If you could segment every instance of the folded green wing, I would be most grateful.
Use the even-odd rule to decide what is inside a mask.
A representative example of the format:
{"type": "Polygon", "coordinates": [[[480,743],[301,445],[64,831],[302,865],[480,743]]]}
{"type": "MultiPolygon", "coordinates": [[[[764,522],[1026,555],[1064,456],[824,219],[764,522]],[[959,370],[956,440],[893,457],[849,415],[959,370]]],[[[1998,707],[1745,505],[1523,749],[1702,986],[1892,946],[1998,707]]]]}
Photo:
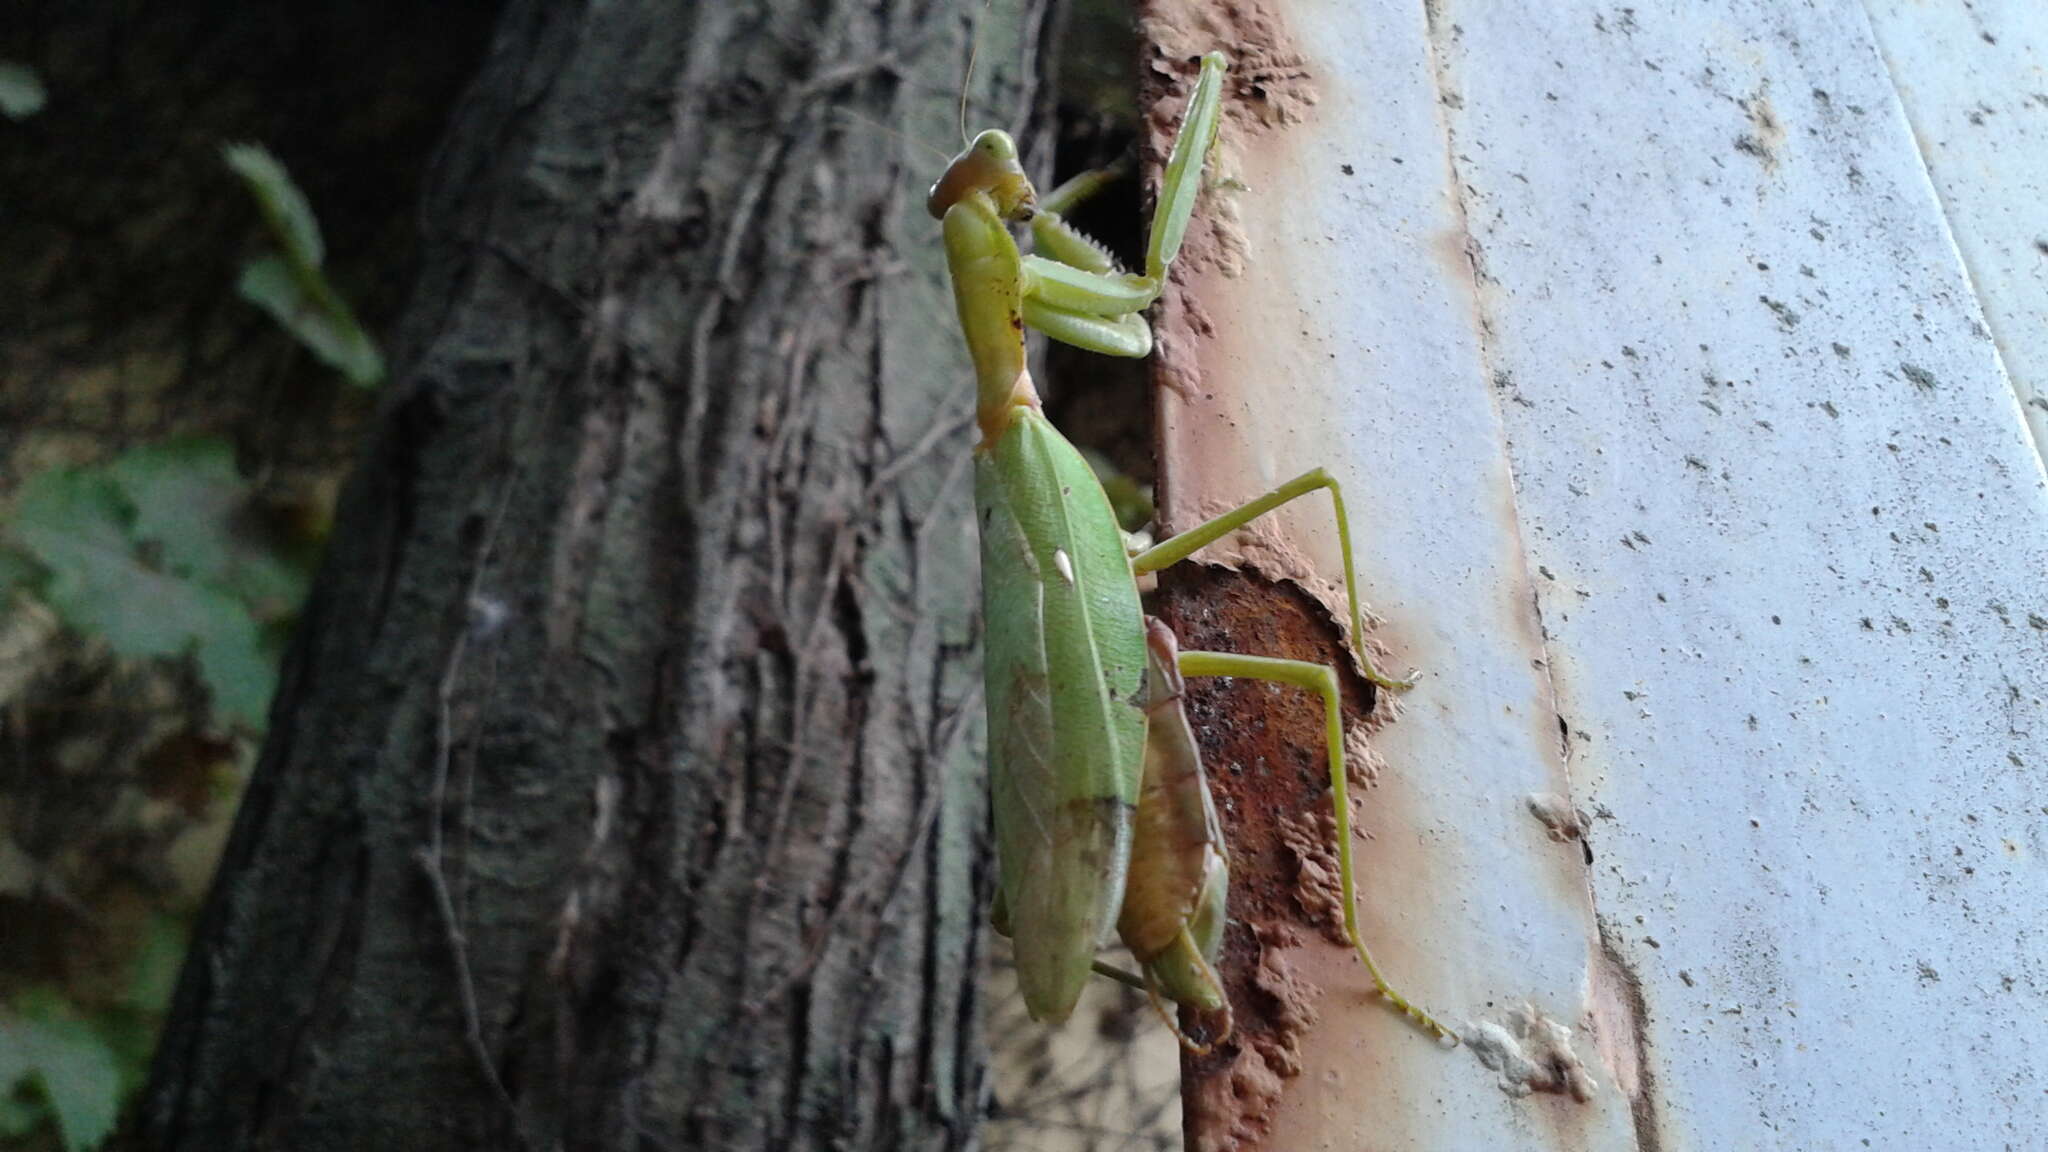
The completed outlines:
{"type": "Polygon", "coordinates": [[[1034,412],[1022,412],[993,446],[977,455],[977,510],[981,531],[990,760],[1000,878],[1016,944],[1020,988],[1034,1018],[1058,1021],[1068,1016],[1121,903],[1142,757],[1144,718],[1138,706],[1146,653],[1137,593],[1110,504],[1079,453],[1034,412]]]}

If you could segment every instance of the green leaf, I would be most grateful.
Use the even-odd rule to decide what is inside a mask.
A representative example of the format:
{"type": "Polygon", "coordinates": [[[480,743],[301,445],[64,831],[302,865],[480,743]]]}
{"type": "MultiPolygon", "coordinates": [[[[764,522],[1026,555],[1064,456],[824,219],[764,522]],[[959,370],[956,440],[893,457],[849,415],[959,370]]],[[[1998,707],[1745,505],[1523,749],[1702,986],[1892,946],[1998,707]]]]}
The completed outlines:
{"type": "Polygon", "coordinates": [[[283,248],[282,256],[255,259],[245,266],[237,288],[242,296],[266,311],[322,359],[359,386],[370,387],[383,379],[383,363],[374,343],[321,272],[325,249],[312,207],[277,158],[257,144],[223,145],[222,158],[249,185],[270,230],[283,248]]]}
{"type": "Polygon", "coordinates": [[[1149,489],[1118,469],[1105,454],[1083,447],[1082,454],[1107,496],[1119,524],[1126,532],[1137,532],[1153,519],[1156,510],[1149,489]]]}
{"type": "Polygon", "coordinates": [[[65,623],[78,631],[103,638],[117,653],[127,656],[176,656],[191,650],[222,714],[262,727],[275,677],[259,626],[244,603],[229,592],[168,573],[147,562],[132,537],[138,510],[112,475],[98,470],[57,468],[35,474],[22,484],[11,528],[11,537],[50,573],[40,594],[65,623]]]}
{"type": "Polygon", "coordinates": [[[66,1152],[87,1152],[98,1147],[113,1130],[120,1108],[120,1075],[115,1055],[90,1026],[24,999],[16,1003],[21,1015],[0,1022],[0,1087],[11,1093],[24,1083],[37,1090],[56,1119],[66,1152]]]}
{"type": "Polygon", "coordinates": [[[0,611],[12,606],[12,598],[18,593],[38,589],[46,582],[47,572],[27,553],[20,548],[9,546],[4,539],[0,539],[0,611]]]}
{"type": "Polygon", "coordinates": [[[9,1140],[28,1135],[53,1118],[40,1097],[10,1090],[8,1081],[0,1080],[0,1140],[9,1140]]]}
{"type": "Polygon", "coordinates": [[[338,297],[319,282],[325,301],[315,297],[282,257],[268,257],[251,260],[243,269],[237,291],[245,299],[266,311],[324,361],[339,370],[354,384],[367,388],[380,382],[385,368],[374,342],[338,297]]]}
{"type": "Polygon", "coordinates": [[[14,120],[22,120],[39,112],[46,103],[47,93],[37,74],[27,66],[9,61],[0,61],[0,113],[14,120]]]}
{"type": "Polygon", "coordinates": [[[176,917],[159,914],[152,918],[138,946],[125,1001],[131,1007],[141,1012],[158,1015],[164,1012],[175,989],[186,952],[186,932],[183,925],[176,917]]]}
{"type": "Polygon", "coordinates": [[[249,186],[272,233],[284,247],[287,258],[309,269],[318,269],[324,261],[324,248],[318,224],[308,201],[292,180],[281,162],[259,144],[229,144],[222,147],[223,159],[249,186]]]}
{"type": "Polygon", "coordinates": [[[95,1011],[89,1019],[90,1027],[113,1057],[117,1080],[117,1098],[124,1101],[141,1091],[146,1084],[157,1037],[161,1029],[161,1016],[119,1007],[95,1011]]]}
{"type": "Polygon", "coordinates": [[[295,607],[304,597],[310,573],[293,563],[257,531],[250,507],[250,486],[237,472],[232,447],[218,438],[188,437],[133,449],[106,466],[135,513],[129,536],[160,548],[163,568],[170,574],[212,585],[258,608],[295,607]]]}

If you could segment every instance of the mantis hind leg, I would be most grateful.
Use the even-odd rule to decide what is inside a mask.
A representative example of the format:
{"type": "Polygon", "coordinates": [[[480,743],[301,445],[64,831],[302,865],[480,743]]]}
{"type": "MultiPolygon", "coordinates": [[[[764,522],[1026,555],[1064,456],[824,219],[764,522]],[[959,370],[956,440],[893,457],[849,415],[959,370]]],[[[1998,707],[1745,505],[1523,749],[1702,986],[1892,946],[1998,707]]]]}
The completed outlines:
{"type": "Polygon", "coordinates": [[[1182,1048],[1196,1056],[1207,1055],[1219,1044],[1230,1037],[1234,1029],[1234,1012],[1226,998],[1220,1010],[1222,1023],[1215,1037],[1205,1042],[1194,1039],[1183,1029],[1156,981],[1150,974],[1133,974],[1097,959],[1091,966],[1093,972],[1125,986],[1145,993],[1151,1006],[1182,1048]]]}
{"type": "Polygon", "coordinates": [[[1319,693],[1324,703],[1332,799],[1336,833],[1344,931],[1386,1002],[1404,1012],[1414,1024],[1436,1037],[1456,1043],[1459,1037],[1392,987],[1361,937],[1357,920],[1350,817],[1339,689],[1335,670],[1329,666],[1301,661],[1229,653],[1183,650],[1179,655],[1179,668],[1185,676],[1226,676],[1288,684],[1319,693]]]}
{"type": "Polygon", "coordinates": [[[1319,489],[1329,490],[1336,518],[1351,627],[1350,642],[1363,667],[1364,675],[1374,684],[1393,691],[1403,691],[1411,687],[1414,681],[1396,679],[1377,670],[1365,650],[1362,620],[1348,519],[1339,483],[1323,468],[1314,469],[1239,507],[1159,543],[1131,558],[1132,570],[1140,575],[1162,569],[1186,558],[1230,532],[1302,496],[1319,489]]]}

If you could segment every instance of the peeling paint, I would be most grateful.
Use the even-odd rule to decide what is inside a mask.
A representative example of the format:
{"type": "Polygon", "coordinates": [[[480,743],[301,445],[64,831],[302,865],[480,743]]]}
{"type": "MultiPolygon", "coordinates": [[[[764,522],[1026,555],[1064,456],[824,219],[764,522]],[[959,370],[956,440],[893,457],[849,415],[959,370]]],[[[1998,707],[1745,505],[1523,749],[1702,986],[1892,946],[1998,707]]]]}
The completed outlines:
{"type": "Polygon", "coordinates": [[[1250,982],[1264,1026],[1257,1033],[1239,1039],[1223,1073],[1206,1075],[1194,1081],[1187,1100],[1189,1148],[1217,1152],[1255,1146],[1270,1128],[1272,1112],[1283,1093],[1284,1081],[1300,1076],[1303,1038],[1319,1019],[1316,1004],[1321,992],[1297,972],[1288,954],[1300,945],[1299,935],[1286,924],[1266,923],[1252,927],[1258,955],[1250,982]]]}
{"type": "MultiPolygon", "coordinates": [[[[1216,785],[1232,858],[1231,922],[1219,966],[1238,1012],[1239,1036],[1212,1057],[1185,1063],[1188,1138],[1194,1148],[1305,1148],[1327,1139],[1399,1146],[1441,1126],[1439,1110],[1410,1094],[1464,1068],[1462,1100],[1495,1095],[1476,1063],[1445,1055],[1381,1002],[1343,934],[1318,718],[1312,702],[1263,689],[1191,685],[1190,705],[1216,785]],[[1266,970],[1275,947],[1255,933],[1299,923],[1301,941],[1283,950],[1289,973],[1322,992],[1322,1024],[1299,1037],[1272,1017],[1282,1009],[1245,973],[1266,970]]],[[[1326,465],[1343,478],[1367,596],[1381,544],[1358,462],[1386,446],[1332,435],[1353,420],[1341,407],[1376,391],[1362,386],[1385,370],[1367,348],[1333,346],[1326,363],[1317,345],[1331,301],[1310,285],[1354,292],[1355,274],[1331,279],[1298,263],[1314,248],[1269,246],[1274,207],[1287,192],[1249,179],[1247,193],[1211,188],[1155,320],[1160,441],[1159,531],[1181,531],[1313,466],[1326,465]]],[[[1356,675],[1345,676],[1352,784],[1353,808],[1362,839],[1354,845],[1364,936],[1392,982],[1433,1013],[1458,1007],[1431,984],[1445,969],[1438,919],[1470,884],[1437,876],[1439,846],[1419,797],[1443,778],[1462,781],[1472,767],[1458,758],[1389,760],[1378,745],[1418,722],[1443,727],[1456,712],[1479,720],[1535,683],[1525,660],[1510,662],[1508,697],[1440,691],[1377,700],[1356,675]]],[[[1200,561],[1163,574],[1161,609],[1187,647],[1219,647],[1340,663],[1356,674],[1357,658],[1336,640],[1350,630],[1329,500],[1317,493],[1210,546],[1200,561]]],[[[1288,84],[1313,84],[1314,96],[1289,115],[1226,115],[1217,174],[1290,181],[1306,167],[1358,161],[1353,185],[1371,194],[1375,169],[1429,176],[1443,174],[1427,160],[1445,147],[1441,136],[1411,150],[1309,156],[1297,150],[1326,112],[1329,77],[1302,68],[1289,73],[1288,84]]],[[[1430,618],[1380,620],[1361,603],[1368,635],[1356,638],[1377,665],[1400,675],[1424,659],[1412,641],[1442,634],[1430,618]]],[[[1152,74],[1173,77],[1160,99],[1155,146],[1170,137],[1185,55],[1219,45],[1235,59],[1282,59],[1289,54],[1224,41],[1159,50],[1152,74]]],[[[1476,521],[1514,528],[1513,497],[1495,427],[1485,468],[1442,481],[1498,495],[1476,521]]],[[[1586,899],[1581,870],[1547,860],[1507,887],[1577,907],[1586,899]]],[[[1525,571],[1520,592],[1463,605],[1467,615],[1508,617],[1498,636],[1537,637],[1525,571]]],[[[1453,219],[1438,217],[1433,248],[1468,287],[1460,310],[1468,317],[1476,257],[1453,219]]],[[[1244,5],[1173,5],[1177,22],[1238,18],[1244,5]]],[[[1556,738],[1532,745],[1543,788],[1564,787],[1546,757],[1556,738]]],[[[1568,929],[1553,954],[1570,957],[1582,936],[1568,929]]],[[[1497,756],[1517,743],[1528,721],[1511,717],[1515,740],[1490,749],[1497,756]]],[[[1493,562],[1521,572],[1520,555],[1504,549],[1493,562]]],[[[1377,85],[1346,75],[1354,99],[1377,85]]],[[[1444,206],[1442,188],[1425,194],[1431,212],[1444,206]]],[[[1479,403],[1494,403],[1481,375],[1479,403]]],[[[1556,986],[1577,987],[1577,970],[1556,986]]]]}
{"type": "Polygon", "coordinates": [[[1590,822],[1590,817],[1580,810],[1573,807],[1566,798],[1554,792],[1531,793],[1524,800],[1530,813],[1543,824],[1550,839],[1557,842],[1575,841],[1581,838],[1590,822]]]}
{"type": "Polygon", "coordinates": [[[1572,1048],[1572,1030],[1525,1003],[1509,1010],[1504,1022],[1483,1021],[1469,1029],[1466,1044],[1482,1063],[1498,1074],[1500,1088],[1510,1096],[1521,1097],[1536,1093],[1566,1094],[1581,1103],[1590,1102],[1597,1087],[1590,1073],[1572,1048]]]}
{"type": "Polygon", "coordinates": [[[1346,727],[1343,745],[1346,759],[1347,781],[1355,792],[1354,801],[1376,784],[1387,767],[1384,757],[1372,744],[1369,737],[1370,724],[1353,724],[1346,727]]]}
{"type": "Polygon", "coordinates": [[[1334,819],[1325,807],[1320,811],[1282,813],[1279,818],[1282,842],[1296,859],[1298,872],[1293,894],[1311,923],[1317,924],[1330,942],[1347,945],[1349,941],[1344,930],[1339,865],[1334,845],[1335,833],[1334,819]]]}

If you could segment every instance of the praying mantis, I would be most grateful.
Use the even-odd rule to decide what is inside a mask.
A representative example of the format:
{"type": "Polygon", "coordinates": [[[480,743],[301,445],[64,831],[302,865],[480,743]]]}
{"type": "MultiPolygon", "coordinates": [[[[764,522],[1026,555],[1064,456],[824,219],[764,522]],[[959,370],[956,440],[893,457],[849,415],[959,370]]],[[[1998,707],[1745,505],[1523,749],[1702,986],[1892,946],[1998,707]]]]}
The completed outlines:
{"type": "MultiPolygon", "coordinates": [[[[1065,1021],[1092,972],[1111,974],[1199,1014],[1221,1012],[1229,1032],[1228,1002],[1214,965],[1225,922],[1228,862],[1198,751],[1180,702],[1181,677],[1243,677],[1292,685],[1318,694],[1324,707],[1345,931],[1383,998],[1440,1039],[1456,1036],[1390,986],[1358,932],[1337,674],[1325,665],[1233,653],[1178,650],[1170,630],[1142,610],[1138,582],[1292,500],[1321,489],[1330,493],[1338,529],[1354,644],[1363,636],[1348,522],[1339,483],[1320,467],[1201,525],[1144,549],[1129,548],[1100,484],[1081,454],[1046,419],[1026,363],[1025,326],[1068,344],[1109,355],[1140,358],[1151,352],[1152,334],[1141,312],[1160,296],[1202,188],[1204,160],[1218,132],[1226,57],[1206,54],[1167,162],[1142,273],[1122,273],[1100,246],[1065,222],[1063,214],[1106,182],[1105,172],[1085,173],[1040,198],[1024,172],[1012,137],[998,129],[980,132],[932,186],[927,206],[941,226],[959,320],[975,368],[980,441],[974,451],[976,512],[981,544],[989,752],[998,861],[997,928],[1013,937],[1020,991],[1034,1019],[1065,1021]],[[1095,957],[1113,925],[1142,969],[1136,978],[1104,967],[1095,957]],[[1035,252],[1021,254],[1010,225],[1028,223],[1035,252]]],[[[1389,690],[1409,687],[1363,662],[1368,678],[1389,690]]],[[[1203,1049],[1161,1007],[1182,1045],[1203,1049]]]]}

